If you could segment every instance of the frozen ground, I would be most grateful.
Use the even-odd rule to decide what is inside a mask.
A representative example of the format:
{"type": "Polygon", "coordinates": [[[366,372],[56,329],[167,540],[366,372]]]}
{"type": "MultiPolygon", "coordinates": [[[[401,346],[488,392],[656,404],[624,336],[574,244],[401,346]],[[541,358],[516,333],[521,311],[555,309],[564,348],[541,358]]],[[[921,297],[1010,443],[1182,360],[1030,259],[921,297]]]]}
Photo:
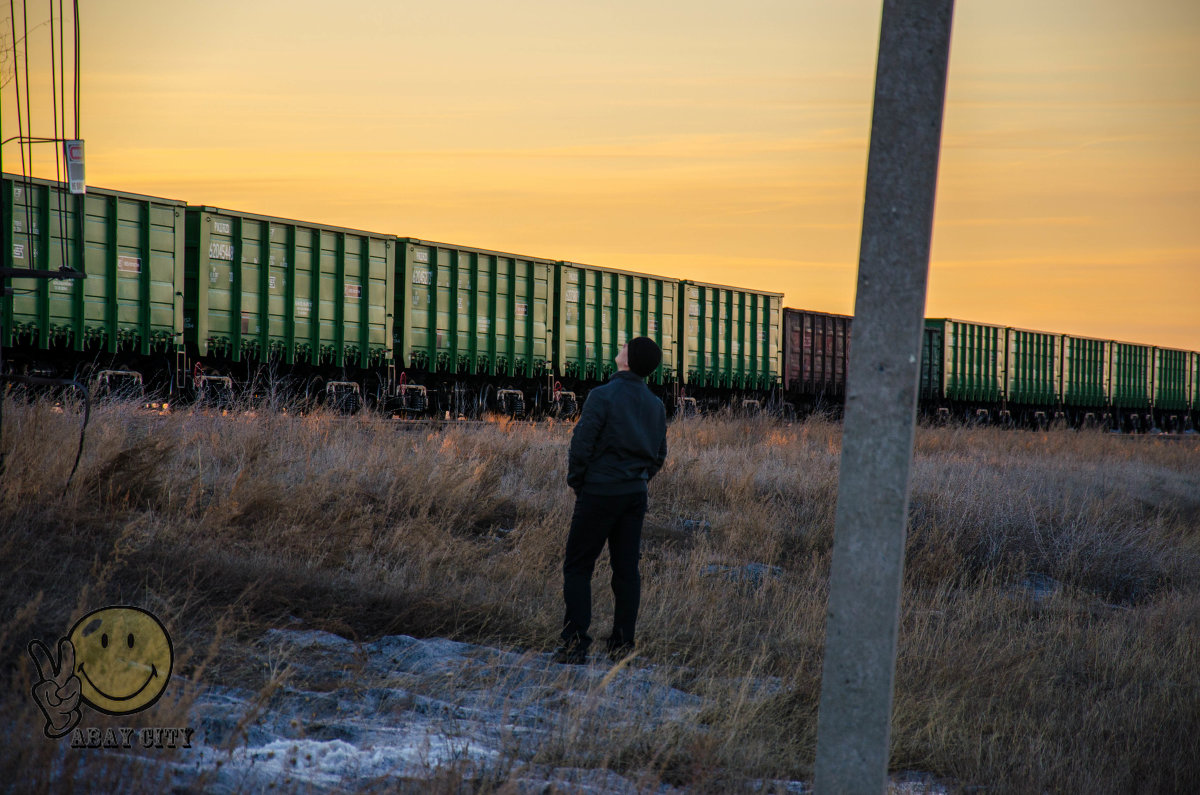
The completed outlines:
{"type": "MultiPolygon", "coordinates": [[[[679,792],[669,785],[606,769],[606,760],[577,754],[582,737],[589,748],[604,747],[603,735],[653,737],[665,725],[693,720],[701,708],[701,698],[670,686],[663,671],[637,664],[614,670],[602,657],[586,667],[553,664],[547,654],[520,654],[453,641],[393,636],[362,645],[325,632],[271,630],[264,639],[266,666],[285,673],[284,683],[264,701],[258,693],[214,687],[205,688],[192,710],[191,725],[197,729],[195,747],[176,756],[176,789],[219,793],[273,791],[423,791],[432,777],[453,788],[454,781],[505,784],[505,791],[590,793],[679,792]]],[[[808,792],[803,782],[746,781],[732,788],[762,792],[808,792]]],[[[940,792],[925,776],[907,776],[893,781],[893,792],[940,792]]]]}
{"type": "Polygon", "coordinates": [[[317,789],[386,789],[403,780],[425,780],[439,773],[509,781],[523,791],[542,791],[547,783],[559,782],[563,789],[580,792],[644,792],[646,787],[610,771],[530,763],[536,753],[548,747],[566,748],[590,726],[652,731],[666,721],[688,720],[700,707],[700,698],[659,683],[649,669],[627,668],[610,677],[608,665],[566,666],[553,664],[545,654],[519,654],[442,639],[421,640],[397,635],[359,645],[327,632],[271,630],[266,639],[270,663],[288,671],[288,680],[248,722],[257,694],[211,688],[197,701],[192,717],[204,744],[186,757],[179,775],[184,779],[204,770],[215,776],[204,788],[225,792],[257,789],[271,782],[317,789]]]}

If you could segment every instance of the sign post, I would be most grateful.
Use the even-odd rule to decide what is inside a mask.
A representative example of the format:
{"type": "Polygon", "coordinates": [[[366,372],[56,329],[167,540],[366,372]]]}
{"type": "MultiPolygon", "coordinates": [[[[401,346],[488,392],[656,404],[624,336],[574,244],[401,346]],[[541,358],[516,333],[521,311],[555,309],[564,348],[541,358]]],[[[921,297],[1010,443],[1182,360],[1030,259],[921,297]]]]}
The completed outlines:
{"type": "Polygon", "coordinates": [[[848,366],[843,438],[818,725],[815,779],[816,793],[882,793],[886,790],[892,697],[909,492],[909,474],[914,439],[921,340],[954,0],[885,0],[882,17],[850,360],[848,366]]]}

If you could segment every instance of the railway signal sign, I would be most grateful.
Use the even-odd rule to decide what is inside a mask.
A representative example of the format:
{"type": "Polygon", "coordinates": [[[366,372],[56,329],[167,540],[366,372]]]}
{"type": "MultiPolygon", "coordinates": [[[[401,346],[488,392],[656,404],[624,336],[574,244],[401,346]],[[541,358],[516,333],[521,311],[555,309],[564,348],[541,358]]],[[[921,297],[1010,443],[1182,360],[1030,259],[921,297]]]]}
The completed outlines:
{"type": "Polygon", "coordinates": [[[84,140],[73,139],[75,140],[64,140],[63,145],[70,193],[79,195],[86,194],[86,189],[84,158],[84,140]]]}

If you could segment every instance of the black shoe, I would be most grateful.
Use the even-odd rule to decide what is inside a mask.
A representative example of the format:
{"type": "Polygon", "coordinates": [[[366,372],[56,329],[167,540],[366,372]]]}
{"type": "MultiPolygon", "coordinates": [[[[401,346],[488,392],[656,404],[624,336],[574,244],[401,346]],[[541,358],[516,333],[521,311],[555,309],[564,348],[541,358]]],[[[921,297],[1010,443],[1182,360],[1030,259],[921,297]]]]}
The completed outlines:
{"type": "Polygon", "coordinates": [[[587,651],[575,645],[562,645],[555,650],[552,656],[552,661],[559,664],[570,664],[575,665],[587,663],[587,651]]]}

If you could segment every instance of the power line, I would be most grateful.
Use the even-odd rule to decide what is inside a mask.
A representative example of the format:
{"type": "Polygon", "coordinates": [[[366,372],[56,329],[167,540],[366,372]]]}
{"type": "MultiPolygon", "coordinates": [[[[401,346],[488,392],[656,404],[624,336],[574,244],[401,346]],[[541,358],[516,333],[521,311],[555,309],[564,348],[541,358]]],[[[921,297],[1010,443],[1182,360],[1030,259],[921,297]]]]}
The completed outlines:
{"type": "MultiPolygon", "coordinates": [[[[25,103],[26,129],[32,134],[31,102],[32,98],[29,81],[28,26],[28,19],[27,0],[22,0],[22,4],[24,35],[23,45],[24,57],[25,103]]],[[[32,176],[33,168],[33,152],[30,146],[29,153],[29,173],[27,174],[23,171],[22,177],[32,176]]],[[[29,205],[27,201],[27,215],[29,211],[29,205]]]]}
{"type": "MultiPolygon", "coordinates": [[[[62,17],[62,0],[59,0],[58,48],[56,57],[55,45],[54,0],[49,0],[50,14],[50,40],[52,79],[52,100],[54,124],[54,137],[58,142],[65,138],[67,123],[65,111],[65,56],[63,42],[63,28],[66,22],[62,17]],[[61,138],[59,124],[60,112],[61,102],[61,138]]],[[[47,193],[46,199],[48,203],[52,194],[56,200],[59,230],[60,258],[60,265],[66,268],[68,256],[68,242],[66,238],[66,222],[65,197],[62,192],[47,193]]],[[[65,151],[57,147],[54,156],[56,182],[62,184],[62,161],[65,156],[65,151]]],[[[50,253],[48,245],[47,258],[50,253]]]]}
{"type": "Polygon", "coordinates": [[[81,59],[80,34],[79,0],[73,0],[74,12],[74,30],[75,38],[74,42],[75,58],[74,110],[75,128],[75,139],[80,139],[80,115],[81,101],[80,68],[81,59]]]}
{"type": "MultiPolygon", "coordinates": [[[[10,0],[10,20],[12,33],[13,49],[14,89],[16,95],[18,130],[18,141],[24,141],[24,131],[22,117],[19,65],[20,61],[17,49],[17,44],[15,8],[14,0],[10,0]]],[[[22,178],[25,175],[24,143],[19,143],[22,178]]]]}

